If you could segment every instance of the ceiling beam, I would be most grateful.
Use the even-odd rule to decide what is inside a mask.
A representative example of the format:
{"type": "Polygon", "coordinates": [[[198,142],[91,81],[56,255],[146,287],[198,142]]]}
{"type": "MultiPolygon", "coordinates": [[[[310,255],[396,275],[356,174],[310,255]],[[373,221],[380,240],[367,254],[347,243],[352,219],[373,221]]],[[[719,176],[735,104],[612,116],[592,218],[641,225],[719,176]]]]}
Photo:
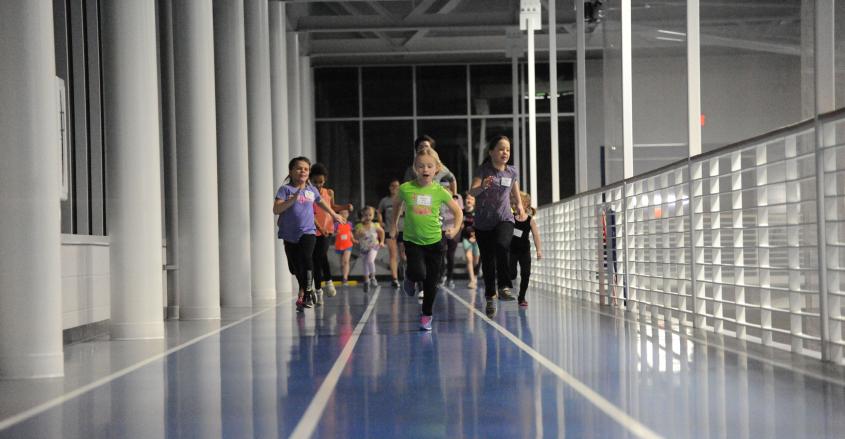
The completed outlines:
{"type": "MultiPolygon", "coordinates": [[[[456,9],[460,4],[464,0],[450,0],[440,8],[435,14],[446,14],[450,13],[456,9]]],[[[424,37],[427,33],[427,30],[419,30],[409,37],[403,44],[405,46],[412,44],[414,41],[424,37]]]]}
{"type": "Polygon", "coordinates": [[[516,26],[516,20],[513,14],[509,12],[487,12],[483,13],[468,13],[441,15],[423,15],[407,18],[403,20],[395,20],[379,15],[335,16],[301,16],[297,22],[296,32],[361,32],[384,31],[403,31],[439,29],[443,30],[476,29],[480,28],[488,30],[492,27],[501,26],[516,26]]]}

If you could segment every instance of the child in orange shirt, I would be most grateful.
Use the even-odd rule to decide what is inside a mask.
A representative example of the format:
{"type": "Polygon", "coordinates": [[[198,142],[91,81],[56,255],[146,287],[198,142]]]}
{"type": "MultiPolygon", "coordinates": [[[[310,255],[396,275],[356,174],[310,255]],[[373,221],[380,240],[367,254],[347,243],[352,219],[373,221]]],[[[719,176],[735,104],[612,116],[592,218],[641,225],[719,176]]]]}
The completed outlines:
{"type": "MultiPolygon", "coordinates": [[[[344,286],[348,285],[348,277],[350,269],[350,264],[351,252],[353,245],[357,243],[352,230],[352,225],[347,222],[342,224],[335,222],[335,251],[341,257],[342,277],[344,286]]],[[[344,209],[339,212],[341,218],[348,219],[349,214],[349,210],[344,209]]]]}

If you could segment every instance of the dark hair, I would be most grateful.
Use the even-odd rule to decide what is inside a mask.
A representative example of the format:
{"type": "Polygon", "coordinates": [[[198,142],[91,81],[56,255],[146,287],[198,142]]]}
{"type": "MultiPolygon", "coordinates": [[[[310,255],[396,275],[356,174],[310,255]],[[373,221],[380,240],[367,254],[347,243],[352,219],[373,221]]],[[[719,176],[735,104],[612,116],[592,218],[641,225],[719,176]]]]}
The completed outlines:
{"type": "Polygon", "coordinates": [[[430,136],[426,134],[424,134],[414,140],[414,150],[416,151],[420,143],[425,142],[423,141],[428,141],[432,149],[436,147],[436,143],[434,139],[430,136]]]}
{"type": "Polygon", "coordinates": [[[328,170],[326,166],[322,163],[316,162],[311,165],[310,177],[320,176],[320,175],[328,177],[328,170]]]}
{"type": "MultiPolygon", "coordinates": [[[[288,167],[290,173],[294,168],[298,162],[304,162],[309,165],[309,168],[311,166],[311,162],[307,157],[301,156],[299,156],[294,158],[289,162],[289,166],[288,167]]],[[[285,178],[284,183],[288,183],[291,181],[290,176],[291,175],[289,175],[285,178]]]]}
{"type": "Polygon", "coordinates": [[[512,145],[510,138],[504,135],[496,135],[489,141],[485,149],[485,157],[482,162],[482,164],[490,163],[490,158],[489,153],[495,148],[499,141],[504,140],[508,142],[508,143],[512,145]]]}

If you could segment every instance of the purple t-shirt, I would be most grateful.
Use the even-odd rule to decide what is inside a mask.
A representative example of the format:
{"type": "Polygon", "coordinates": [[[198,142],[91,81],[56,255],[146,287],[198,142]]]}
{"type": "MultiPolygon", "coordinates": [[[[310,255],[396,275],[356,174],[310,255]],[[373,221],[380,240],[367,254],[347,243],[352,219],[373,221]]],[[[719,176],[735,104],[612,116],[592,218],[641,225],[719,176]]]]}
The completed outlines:
{"type": "Polygon", "coordinates": [[[482,181],[489,176],[494,176],[493,185],[476,196],[476,203],[474,221],[474,227],[479,230],[492,230],[501,222],[509,222],[514,223],[514,216],[511,208],[510,197],[512,186],[518,182],[518,173],[514,167],[509,165],[502,171],[495,168],[488,162],[481,165],[474,173],[474,177],[479,177],[482,181]]]}
{"type": "MultiPolygon", "coordinates": [[[[290,242],[294,243],[298,242],[302,235],[316,233],[314,213],[314,203],[321,200],[319,192],[315,187],[309,184],[300,193],[296,202],[279,216],[278,224],[279,228],[278,233],[278,238],[290,242]]],[[[277,199],[286,200],[292,195],[296,193],[298,189],[289,185],[283,185],[278,190],[275,197],[277,199]]]]}

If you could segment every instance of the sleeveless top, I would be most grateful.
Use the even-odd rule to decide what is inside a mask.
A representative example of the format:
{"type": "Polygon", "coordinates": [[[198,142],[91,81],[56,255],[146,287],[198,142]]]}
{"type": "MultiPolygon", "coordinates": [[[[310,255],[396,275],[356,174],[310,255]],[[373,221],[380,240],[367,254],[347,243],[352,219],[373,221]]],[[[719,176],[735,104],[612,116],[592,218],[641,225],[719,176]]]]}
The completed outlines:
{"type": "Polygon", "coordinates": [[[352,225],[348,222],[344,224],[337,224],[335,231],[335,247],[336,251],[343,251],[349,249],[353,246],[352,239],[352,225]]]}
{"type": "MultiPolygon", "coordinates": [[[[314,210],[315,222],[325,230],[331,233],[333,226],[333,220],[329,214],[317,205],[315,203],[314,210]]],[[[324,187],[320,189],[320,196],[330,208],[333,204],[333,200],[328,189],[324,187]]],[[[322,236],[318,228],[315,234],[318,236],[322,236]]]]}
{"type": "Polygon", "coordinates": [[[528,238],[531,231],[531,221],[532,217],[529,215],[525,221],[515,221],[512,241],[511,242],[511,251],[516,253],[528,251],[530,250],[530,243],[528,238]]]}

